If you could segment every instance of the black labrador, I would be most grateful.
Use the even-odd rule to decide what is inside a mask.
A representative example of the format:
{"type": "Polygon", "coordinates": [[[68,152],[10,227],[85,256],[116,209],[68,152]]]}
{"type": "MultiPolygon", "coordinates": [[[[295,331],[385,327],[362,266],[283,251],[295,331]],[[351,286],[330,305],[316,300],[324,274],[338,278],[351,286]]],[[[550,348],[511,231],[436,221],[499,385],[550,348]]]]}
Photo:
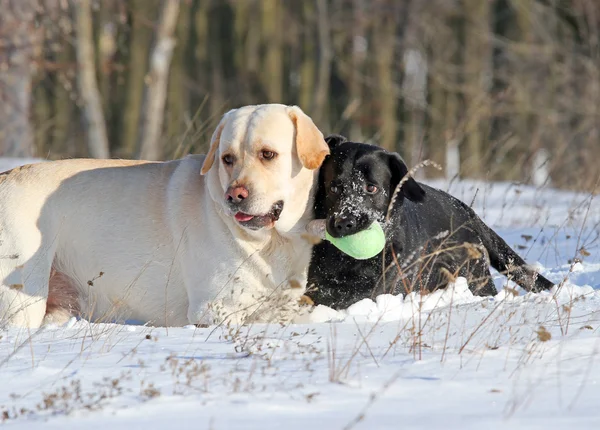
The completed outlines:
{"type": "Polygon", "coordinates": [[[326,138],[331,151],[320,170],[318,187],[315,199],[315,215],[317,219],[326,219],[326,229],[332,237],[341,237],[353,234],[366,228],[374,221],[380,222],[386,234],[386,248],[377,256],[367,260],[355,260],[325,241],[315,245],[309,270],[307,295],[316,303],[339,309],[344,308],[361,299],[384,293],[404,293],[416,290],[433,290],[444,287],[458,275],[467,278],[471,292],[479,296],[493,295],[497,292],[489,271],[490,265],[527,290],[536,292],[552,288],[554,284],[527,266],[524,260],[499,236],[482,221],[470,207],[447,193],[408,178],[398,191],[388,217],[388,207],[397,186],[409,170],[398,153],[388,152],[377,146],[347,141],[343,136],[333,135],[326,138]]]}

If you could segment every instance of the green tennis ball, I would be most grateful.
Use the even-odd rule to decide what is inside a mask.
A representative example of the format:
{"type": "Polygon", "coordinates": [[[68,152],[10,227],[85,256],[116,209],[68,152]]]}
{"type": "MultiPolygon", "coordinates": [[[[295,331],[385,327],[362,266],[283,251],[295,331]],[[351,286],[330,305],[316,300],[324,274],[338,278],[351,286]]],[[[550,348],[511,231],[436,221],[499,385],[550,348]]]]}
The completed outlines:
{"type": "Polygon", "coordinates": [[[338,237],[334,237],[330,236],[325,227],[325,219],[317,219],[308,223],[305,230],[309,233],[309,237],[314,237],[331,242],[337,248],[344,253],[357,260],[365,260],[374,257],[382,251],[385,244],[385,235],[377,220],[366,229],[350,236],[338,237]]]}
{"type": "Polygon", "coordinates": [[[332,237],[326,230],[324,238],[346,254],[357,260],[362,260],[371,258],[379,254],[383,249],[385,245],[385,236],[381,225],[376,221],[366,229],[355,234],[339,238],[332,237]]]}
{"type": "Polygon", "coordinates": [[[378,222],[374,222],[366,229],[353,235],[346,236],[341,238],[332,237],[326,230],[326,220],[322,219],[317,219],[308,223],[306,229],[310,237],[314,237],[327,240],[343,252],[355,259],[362,260],[372,258],[381,252],[385,246],[385,235],[381,226],[378,222]]]}

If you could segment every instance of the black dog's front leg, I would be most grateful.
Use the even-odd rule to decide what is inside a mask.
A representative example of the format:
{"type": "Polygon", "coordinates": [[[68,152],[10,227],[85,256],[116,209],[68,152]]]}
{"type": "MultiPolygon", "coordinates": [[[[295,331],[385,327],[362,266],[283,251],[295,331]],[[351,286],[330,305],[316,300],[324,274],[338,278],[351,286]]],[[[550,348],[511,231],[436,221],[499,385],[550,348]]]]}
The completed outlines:
{"type": "Polygon", "coordinates": [[[376,281],[381,273],[382,261],[380,255],[368,260],[356,260],[344,254],[328,242],[324,242],[315,246],[312,263],[309,268],[308,279],[308,286],[306,295],[312,299],[315,304],[320,304],[337,309],[343,309],[364,298],[371,297],[376,285],[376,281]]]}
{"type": "Polygon", "coordinates": [[[340,283],[339,280],[331,280],[322,284],[313,283],[309,285],[305,294],[313,301],[314,305],[324,305],[338,310],[347,308],[351,305],[364,298],[370,296],[369,291],[373,290],[373,285],[366,284],[349,280],[344,283],[340,283]]]}

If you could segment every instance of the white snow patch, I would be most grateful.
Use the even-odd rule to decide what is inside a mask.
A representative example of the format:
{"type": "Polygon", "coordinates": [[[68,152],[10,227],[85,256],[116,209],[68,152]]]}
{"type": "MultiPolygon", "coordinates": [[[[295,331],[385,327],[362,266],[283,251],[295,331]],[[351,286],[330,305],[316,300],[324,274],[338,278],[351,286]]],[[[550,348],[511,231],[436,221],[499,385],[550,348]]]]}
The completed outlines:
{"type": "MultiPolygon", "coordinates": [[[[47,327],[38,331],[11,329],[0,331],[0,420],[10,429],[60,428],[128,430],[135,428],[295,429],[454,429],[597,429],[600,418],[597,402],[600,395],[600,200],[581,194],[509,184],[470,182],[438,183],[469,204],[475,195],[474,209],[526,259],[560,287],[537,294],[526,294],[498,274],[493,275],[499,294],[491,298],[474,297],[462,277],[446,290],[424,295],[412,293],[406,297],[389,295],[363,300],[340,312],[321,305],[298,317],[298,323],[285,326],[152,328],[141,325],[96,324],[72,319],[62,327],[47,327]]],[[[0,160],[0,170],[16,167],[15,160],[0,160]]]]}

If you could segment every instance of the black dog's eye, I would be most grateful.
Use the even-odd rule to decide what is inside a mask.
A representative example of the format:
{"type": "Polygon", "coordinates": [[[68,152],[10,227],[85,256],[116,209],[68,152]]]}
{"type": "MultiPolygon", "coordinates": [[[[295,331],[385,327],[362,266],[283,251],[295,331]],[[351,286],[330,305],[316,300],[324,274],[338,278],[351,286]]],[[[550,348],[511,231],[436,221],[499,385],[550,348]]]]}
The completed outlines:
{"type": "Polygon", "coordinates": [[[225,154],[224,156],[223,154],[222,160],[225,165],[229,166],[233,165],[235,161],[235,157],[231,154],[225,154]]]}
{"type": "Polygon", "coordinates": [[[378,187],[372,184],[365,184],[364,190],[369,194],[373,194],[377,193],[378,189],[378,187]]]}
{"type": "Polygon", "coordinates": [[[268,150],[264,150],[260,152],[260,157],[265,160],[271,160],[275,158],[277,154],[273,151],[268,150]]]}
{"type": "Polygon", "coordinates": [[[333,184],[330,187],[330,191],[334,194],[338,194],[339,192],[340,191],[338,186],[333,184]]]}

